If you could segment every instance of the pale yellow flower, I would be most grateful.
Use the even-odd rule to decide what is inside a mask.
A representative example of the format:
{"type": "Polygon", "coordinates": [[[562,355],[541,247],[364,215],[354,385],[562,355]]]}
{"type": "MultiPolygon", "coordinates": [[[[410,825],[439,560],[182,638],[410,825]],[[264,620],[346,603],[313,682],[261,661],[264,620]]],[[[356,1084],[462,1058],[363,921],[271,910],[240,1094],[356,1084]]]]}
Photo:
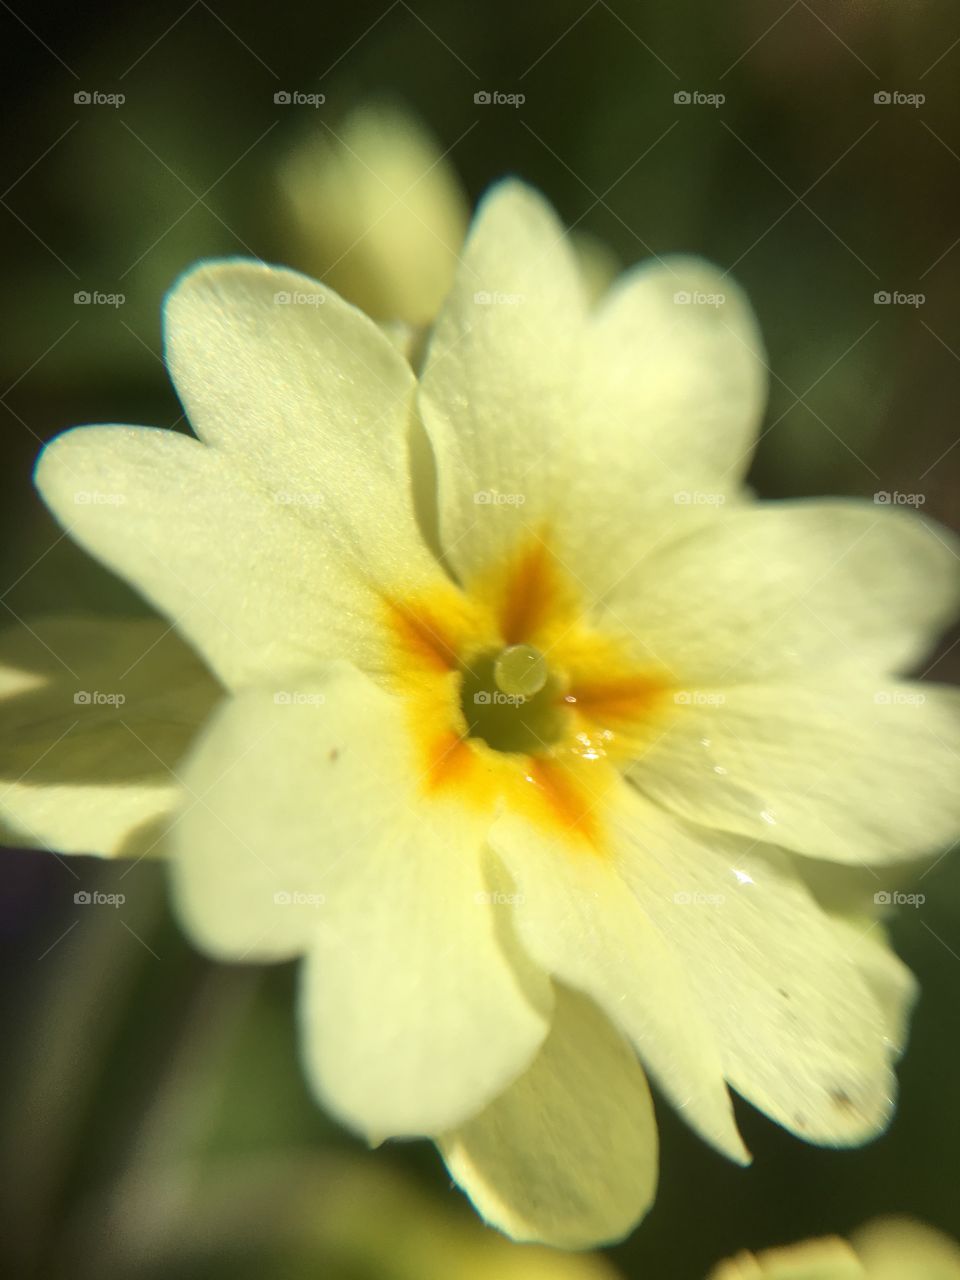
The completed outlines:
{"type": "Polygon", "coordinates": [[[421,121],[394,106],[367,105],[356,110],[335,131],[325,125],[308,134],[287,155],[278,173],[285,214],[291,233],[291,248],[307,270],[322,278],[375,318],[422,325],[433,319],[452,282],[468,221],[468,205],[456,174],[439,145],[421,121]]]}
{"type": "MultiPolygon", "coordinates": [[[[469,204],[454,162],[456,140],[445,150],[420,118],[394,104],[367,103],[353,110],[338,127],[323,122],[308,132],[288,151],[278,169],[281,221],[287,230],[292,260],[380,322],[420,327],[433,321],[453,282],[467,230],[469,204]]],[[[571,236],[588,294],[599,297],[616,275],[620,266],[609,247],[589,234],[575,229],[571,236]]],[[[390,333],[403,346],[410,336],[391,328],[390,333]]]]}
{"type": "Polygon", "coordinates": [[[900,510],[847,501],[756,504],[743,483],[765,396],[765,365],[750,308],[729,280],[698,260],[677,259],[631,272],[594,309],[562,227],[536,194],[511,182],[484,201],[428,345],[421,379],[370,319],[306,276],[237,262],[202,266],[181,281],[166,304],[167,361],[197,438],[134,427],[78,428],[49,445],[38,466],[38,487],[75,539],[142,590],[204,658],[229,694],[186,759],[169,837],[176,903],[190,934],[214,956],[260,961],[305,956],[300,1007],[306,1068],[320,1098],[343,1122],[372,1139],[430,1135],[483,1215],[512,1235],[574,1248],[623,1235],[644,1215],[656,1192],[657,1140],[647,1074],[703,1138],[738,1162],[748,1159],[733,1118],[728,1085],[803,1139],[832,1146],[863,1143],[888,1123],[913,983],[873,921],[840,914],[806,874],[807,862],[877,867],[945,845],[960,821],[954,776],[960,733],[956,692],[896,678],[919,660],[957,605],[957,555],[947,534],[900,510]],[[418,420],[429,435],[436,469],[432,503],[415,504],[409,441],[418,420]],[[78,490],[123,497],[77,505],[78,490]]]}
{"type": "Polygon", "coordinates": [[[836,1236],[754,1254],[744,1253],[719,1265],[708,1280],[960,1280],[960,1248],[946,1237],[928,1227],[910,1220],[893,1218],[872,1223],[855,1234],[849,1243],[836,1236]]]}

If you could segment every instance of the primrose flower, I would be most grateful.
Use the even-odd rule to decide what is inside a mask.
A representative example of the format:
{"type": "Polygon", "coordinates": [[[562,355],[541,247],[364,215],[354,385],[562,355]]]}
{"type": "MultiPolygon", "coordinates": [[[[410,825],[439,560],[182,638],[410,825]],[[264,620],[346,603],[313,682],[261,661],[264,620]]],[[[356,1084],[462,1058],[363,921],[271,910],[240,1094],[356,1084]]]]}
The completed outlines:
{"type": "Polygon", "coordinates": [[[337,132],[308,133],[287,156],[277,174],[283,207],[299,257],[310,272],[322,277],[377,320],[401,320],[419,326],[432,320],[452,282],[468,221],[468,204],[456,174],[435,139],[419,119],[394,106],[367,104],[349,115],[337,132]]]}
{"type": "Polygon", "coordinates": [[[946,1237],[924,1225],[907,1219],[890,1218],[872,1223],[857,1232],[849,1243],[838,1237],[830,1237],[755,1254],[743,1253],[721,1264],[711,1273],[710,1280],[960,1280],[960,1248],[946,1237]]]}
{"type": "Polygon", "coordinates": [[[954,774],[960,736],[956,691],[901,681],[957,607],[957,554],[948,534],[899,509],[851,501],[755,502],[743,483],[766,394],[764,358],[750,309],[730,281],[698,260],[678,258],[630,272],[593,307],[561,224],[533,191],[507,182],[484,200],[428,343],[420,379],[376,323],[306,276],[241,262],[203,265],[181,280],[166,303],[166,358],[196,437],[122,425],[74,429],[46,447],[36,477],[47,503],[81,544],[141,590],[200,654],[228,693],[181,764],[166,839],[179,915],[198,944],[222,959],[303,959],[300,1011],[304,1063],[320,1100],[368,1140],[429,1135],[483,1216],[514,1237],[576,1248],[624,1235],[644,1216],[656,1193],[657,1133],[648,1078],[704,1139],[735,1161],[747,1162],[728,1086],[801,1138],[837,1147],[865,1142],[888,1123],[913,983],[870,914],[844,912],[822,886],[824,864],[875,868],[945,846],[960,821],[954,774]],[[76,504],[77,491],[122,495],[123,501],[76,504]],[[410,448],[423,429],[433,454],[410,448]]]}

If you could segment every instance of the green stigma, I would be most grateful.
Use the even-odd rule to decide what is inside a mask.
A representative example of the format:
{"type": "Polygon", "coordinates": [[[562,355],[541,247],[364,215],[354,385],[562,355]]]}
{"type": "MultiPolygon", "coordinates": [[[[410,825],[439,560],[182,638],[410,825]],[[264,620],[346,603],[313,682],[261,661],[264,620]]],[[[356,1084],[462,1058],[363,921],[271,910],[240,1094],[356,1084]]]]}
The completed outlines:
{"type": "Polygon", "coordinates": [[[531,697],[543,689],[548,679],[548,670],[545,658],[537,649],[525,644],[517,644],[505,648],[496,658],[493,671],[495,683],[502,693],[526,698],[531,697]]]}

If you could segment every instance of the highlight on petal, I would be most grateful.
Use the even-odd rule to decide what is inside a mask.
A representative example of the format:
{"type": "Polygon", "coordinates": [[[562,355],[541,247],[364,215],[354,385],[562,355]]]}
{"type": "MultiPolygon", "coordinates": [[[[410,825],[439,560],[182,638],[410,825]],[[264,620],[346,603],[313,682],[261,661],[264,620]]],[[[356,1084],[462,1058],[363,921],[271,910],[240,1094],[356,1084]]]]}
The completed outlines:
{"type": "Polygon", "coordinates": [[[684,957],[671,950],[655,923],[605,858],[545,834],[505,812],[492,829],[489,840],[507,866],[517,887],[516,925],[520,939],[535,961],[556,979],[588,995],[631,1042],[654,1080],[697,1133],[732,1159],[746,1164],[750,1159],[737,1130],[729,1095],[724,1083],[721,1047],[714,1037],[709,1018],[684,968],[684,957]]]}
{"type": "Polygon", "coordinates": [[[196,644],[228,685],[237,686],[341,656],[375,669],[382,665],[375,625],[382,587],[407,590],[435,579],[440,571],[419,534],[413,509],[408,453],[413,375],[405,359],[371,321],[308,278],[251,264],[206,265],[185,276],[167,300],[168,361],[192,425],[209,447],[174,432],[128,427],[90,427],[67,432],[46,446],[35,477],[44,499],[76,540],[135,585],[196,644]]]}
{"type": "Polygon", "coordinates": [[[955,785],[960,755],[960,691],[946,687],[848,675],[824,680],[818,688],[788,683],[734,686],[689,692],[660,739],[630,770],[636,788],[686,819],[821,858],[868,867],[932,852],[951,842],[960,826],[960,794],[955,785]]]}
{"type": "Polygon", "coordinates": [[[643,524],[632,565],[607,600],[613,614],[651,655],[670,665],[682,688],[788,678],[806,681],[823,667],[847,665],[865,672],[906,672],[926,654],[960,607],[960,545],[954,535],[910,513],[846,499],[817,499],[723,507],[717,517],[690,528],[689,536],[649,538],[649,527],[643,524]]]}
{"type": "Polygon", "coordinates": [[[162,831],[184,796],[178,769],[191,743],[223,691],[195,655],[163,621],[147,618],[65,616],[38,619],[0,632],[0,701],[5,729],[0,744],[0,823],[8,841],[70,853],[134,856],[157,849],[162,831]]]}
{"type": "Polygon", "coordinates": [[[526,1066],[546,1034],[552,997],[546,979],[497,931],[482,861],[483,825],[459,808],[423,801],[415,756],[399,701],[344,664],[320,681],[281,691],[247,690],[225,707],[198,747],[184,776],[197,802],[186,809],[173,836],[175,898],[182,917],[198,942],[216,955],[276,960],[307,953],[300,1003],[303,1050],[307,1071],[322,1100],[343,1121],[377,1142],[388,1136],[438,1133],[484,1106],[526,1066]]]}
{"type": "Polygon", "coordinates": [[[740,1094],[797,1136],[822,1145],[858,1145],[879,1134],[890,1120],[897,1088],[892,1068],[903,1020],[886,993],[879,999],[880,984],[908,992],[911,985],[894,960],[878,977],[860,939],[837,927],[816,902],[782,851],[684,824],[638,796],[618,814],[619,871],[671,949],[708,1019],[727,1081],[740,1094]]]}
{"type": "Polygon", "coordinates": [[[674,485],[679,505],[695,483],[719,495],[735,492],[747,471],[765,405],[768,379],[765,353],[755,317],[746,296],[730,276],[702,259],[670,255],[623,273],[606,296],[587,332],[587,376],[594,393],[585,402],[596,467],[626,468],[637,493],[674,485]]]}
{"type": "Polygon", "coordinates": [[[479,207],[452,290],[434,328],[423,373],[420,408],[437,455],[442,542],[453,565],[467,576],[507,553],[521,531],[550,524],[560,541],[560,557],[584,580],[620,578],[637,555],[633,513],[645,529],[654,503],[684,532],[702,519],[704,508],[684,506],[683,497],[706,487],[722,500],[739,492],[764,400],[765,372],[761,344],[748,306],[733,284],[704,262],[673,258],[624,276],[593,313],[567,232],[549,207],[521,183],[505,182],[494,188],[479,207]]]}
{"type": "Polygon", "coordinates": [[[517,1240],[545,1241],[559,1248],[580,1249],[621,1239],[643,1218],[653,1202],[657,1180],[657,1131],[652,1102],[642,1070],[630,1046],[586,997],[560,987],[549,1037],[529,1069],[481,1113],[439,1140],[450,1173],[487,1221],[517,1240]]]}
{"type": "Polygon", "coordinates": [[[575,256],[562,223],[538,194],[517,181],[508,181],[495,186],[482,201],[469,234],[452,290],[433,328],[421,381],[419,408],[437,458],[441,541],[452,564],[464,576],[486,567],[513,548],[519,531],[552,516],[559,496],[570,482],[575,443],[582,439],[577,429],[577,342],[586,319],[587,305],[575,256]]]}
{"type": "Polygon", "coordinates": [[[338,654],[376,662],[362,624],[377,608],[365,581],[347,565],[334,563],[323,555],[321,536],[305,526],[293,506],[279,503],[242,473],[227,456],[180,434],[144,428],[106,426],[78,428],[57,438],[44,450],[37,468],[37,483],[46,501],[76,541],[137,587],[198,649],[229,688],[284,674],[338,654]],[[91,493],[101,500],[82,501],[91,493]]]}

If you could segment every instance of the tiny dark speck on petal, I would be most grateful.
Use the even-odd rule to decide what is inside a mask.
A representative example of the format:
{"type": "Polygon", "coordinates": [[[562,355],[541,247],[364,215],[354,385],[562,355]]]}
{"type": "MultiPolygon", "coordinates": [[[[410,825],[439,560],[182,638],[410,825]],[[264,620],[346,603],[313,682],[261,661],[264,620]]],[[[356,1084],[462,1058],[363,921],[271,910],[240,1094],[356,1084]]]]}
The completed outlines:
{"type": "Polygon", "coordinates": [[[794,1122],[797,1128],[802,1130],[807,1127],[806,1117],[798,1114],[794,1116],[794,1122]]]}
{"type": "Polygon", "coordinates": [[[329,762],[334,762],[338,760],[340,755],[340,749],[335,747],[329,751],[328,758],[329,762]]]}
{"type": "Polygon", "coordinates": [[[789,992],[783,988],[778,988],[778,994],[785,999],[789,1000],[790,998],[789,992]]]}
{"type": "Polygon", "coordinates": [[[830,1097],[834,1105],[839,1109],[848,1111],[853,1109],[853,1102],[848,1093],[840,1088],[831,1092],[830,1097]]]}

